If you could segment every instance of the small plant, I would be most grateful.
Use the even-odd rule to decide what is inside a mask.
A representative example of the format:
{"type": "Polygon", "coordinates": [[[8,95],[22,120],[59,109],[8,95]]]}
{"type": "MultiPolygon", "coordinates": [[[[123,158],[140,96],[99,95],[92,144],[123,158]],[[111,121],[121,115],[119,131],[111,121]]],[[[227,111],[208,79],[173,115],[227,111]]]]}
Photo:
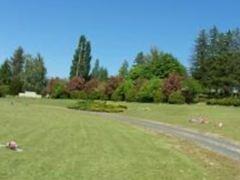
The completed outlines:
{"type": "Polygon", "coordinates": [[[113,104],[109,104],[105,101],[103,102],[87,100],[85,101],[80,101],[75,104],[75,105],[68,107],[71,109],[82,110],[87,111],[102,112],[106,112],[110,113],[112,112],[116,113],[118,112],[122,112],[127,109],[127,107],[123,105],[117,104],[118,105],[113,104]]]}

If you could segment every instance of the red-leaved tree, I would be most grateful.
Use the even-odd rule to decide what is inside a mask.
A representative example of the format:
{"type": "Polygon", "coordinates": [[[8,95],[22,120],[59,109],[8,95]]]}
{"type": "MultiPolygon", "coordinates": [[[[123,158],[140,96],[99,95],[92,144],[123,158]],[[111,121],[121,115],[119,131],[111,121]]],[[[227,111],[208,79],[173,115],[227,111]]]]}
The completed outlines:
{"type": "Polygon", "coordinates": [[[85,80],[83,78],[79,77],[74,77],[68,82],[67,89],[70,91],[80,91],[84,89],[85,85],[85,80]]]}
{"type": "Polygon", "coordinates": [[[170,74],[166,80],[165,81],[163,87],[163,92],[165,96],[166,94],[166,97],[170,96],[173,92],[175,92],[179,90],[181,90],[182,86],[182,82],[183,78],[177,74],[173,73],[175,74],[170,74]]]}
{"type": "Polygon", "coordinates": [[[121,77],[110,77],[108,81],[107,82],[105,91],[105,95],[110,99],[113,93],[117,88],[123,81],[123,78],[121,77]]]}

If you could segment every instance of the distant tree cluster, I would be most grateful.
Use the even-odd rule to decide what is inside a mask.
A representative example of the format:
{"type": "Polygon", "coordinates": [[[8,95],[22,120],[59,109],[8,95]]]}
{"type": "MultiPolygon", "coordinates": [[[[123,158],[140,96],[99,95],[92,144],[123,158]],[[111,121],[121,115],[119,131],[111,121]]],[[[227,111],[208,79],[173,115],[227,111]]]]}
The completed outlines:
{"type": "Polygon", "coordinates": [[[58,98],[91,99],[113,100],[118,101],[123,101],[154,102],[185,103],[185,102],[192,103],[199,90],[199,86],[193,86],[194,83],[197,84],[197,82],[188,77],[185,67],[171,54],[160,51],[156,48],[151,49],[150,53],[146,54],[142,52],[138,53],[134,61],[134,65],[130,67],[128,61],[124,60],[119,70],[118,75],[109,77],[108,76],[107,68],[101,67],[98,59],[96,60],[91,72],[89,71],[91,52],[86,51],[91,49],[90,42],[83,36],[81,36],[78,47],[73,58],[69,80],[53,79],[50,81],[48,91],[51,97],[58,98]],[[89,44],[89,48],[84,48],[85,44],[89,44]],[[83,66],[77,66],[81,64],[83,66]],[[85,67],[88,70],[84,70],[85,67]],[[88,72],[85,74],[82,72],[88,72]],[[188,95],[190,97],[184,97],[188,95]]]}
{"type": "Polygon", "coordinates": [[[235,89],[239,90],[240,86],[240,30],[238,29],[230,30],[226,32],[220,32],[216,26],[207,31],[204,29],[200,32],[196,40],[194,53],[192,60],[192,69],[191,67],[192,76],[211,92],[220,96],[230,96],[235,89]]]}
{"type": "Polygon", "coordinates": [[[4,61],[0,68],[0,91],[5,95],[7,94],[16,95],[20,92],[25,91],[34,91],[41,94],[46,86],[47,81],[46,80],[46,71],[47,71],[45,67],[43,57],[39,54],[35,57],[30,56],[32,55],[24,54],[24,49],[20,47],[15,50],[15,51],[12,57],[11,58],[4,61]],[[4,89],[4,94],[3,92],[4,89]]]}

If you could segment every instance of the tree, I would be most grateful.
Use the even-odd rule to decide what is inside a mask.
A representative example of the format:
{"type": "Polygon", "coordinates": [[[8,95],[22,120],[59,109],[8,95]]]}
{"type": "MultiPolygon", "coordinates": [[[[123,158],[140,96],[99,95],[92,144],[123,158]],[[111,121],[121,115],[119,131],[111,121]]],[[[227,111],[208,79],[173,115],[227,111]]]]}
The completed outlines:
{"type": "Polygon", "coordinates": [[[192,60],[192,65],[191,69],[192,75],[195,79],[200,80],[203,84],[207,84],[208,79],[208,75],[207,73],[209,69],[208,62],[208,46],[209,48],[208,41],[208,36],[205,30],[201,30],[195,44],[195,48],[194,53],[192,60]]]}
{"type": "Polygon", "coordinates": [[[46,86],[47,81],[46,78],[46,73],[47,71],[44,65],[44,61],[42,56],[40,54],[36,54],[38,55],[34,58],[30,55],[27,55],[26,58],[25,66],[24,70],[24,74],[23,79],[24,77],[24,82],[23,89],[26,90],[30,91],[34,91],[41,94],[46,86]]]}
{"type": "Polygon", "coordinates": [[[165,80],[165,81],[163,85],[163,92],[164,94],[167,98],[174,92],[181,90],[182,86],[182,77],[177,74],[172,74],[166,79],[165,80]]]}
{"type": "Polygon", "coordinates": [[[143,52],[139,52],[136,57],[134,61],[134,64],[137,65],[144,64],[146,61],[146,59],[143,52]]]}
{"type": "Polygon", "coordinates": [[[85,80],[83,78],[79,77],[74,77],[68,82],[67,87],[68,91],[79,91],[84,89],[85,85],[85,80]]]}
{"type": "Polygon", "coordinates": [[[24,63],[25,59],[24,55],[24,51],[22,47],[20,47],[16,49],[14,53],[12,59],[11,57],[12,73],[14,77],[19,76],[20,76],[20,75],[23,71],[24,63]]]}
{"type": "Polygon", "coordinates": [[[187,75],[185,67],[172,55],[171,54],[162,52],[155,48],[153,50],[152,48],[150,54],[147,54],[145,58],[147,59],[144,64],[140,64],[133,66],[130,70],[129,75],[131,79],[135,80],[139,78],[151,79],[155,77],[162,78],[160,79],[168,77],[169,74],[173,73],[177,73],[183,76],[187,75]]]}
{"type": "Polygon", "coordinates": [[[126,78],[126,77],[128,74],[128,69],[129,65],[127,60],[124,60],[124,61],[120,69],[119,70],[119,76],[125,78],[126,78]]]}
{"type": "Polygon", "coordinates": [[[5,60],[1,67],[0,68],[0,84],[6,85],[10,85],[12,76],[12,74],[10,62],[9,60],[5,60]]]}
{"type": "Polygon", "coordinates": [[[99,75],[100,66],[99,59],[96,59],[95,64],[92,70],[91,77],[97,79],[99,75]]]}
{"type": "Polygon", "coordinates": [[[15,95],[22,91],[23,85],[23,71],[24,63],[25,59],[24,52],[23,48],[20,47],[16,49],[13,55],[13,57],[11,57],[11,61],[12,73],[12,80],[10,86],[10,92],[14,95],[15,95]]]}
{"type": "Polygon", "coordinates": [[[220,32],[215,26],[208,31],[208,34],[205,29],[201,31],[196,41],[196,43],[193,57],[192,70],[192,76],[200,82],[207,89],[211,92],[215,92],[215,96],[228,96],[232,94],[233,89],[240,87],[240,77],[239,79],[240,71],[239,69],[240,65],[239,57],[240,53],[240,34],[239,29],[231,30],[226,31],[228,32],[220,32]]]}
{"type": "Polygon", "coordinates": [[[73,58],[72,63],[70,74],[70,79],[76,76],[80,77],[80,76],[87,80],[88,79],[89,79],[90,66],[91,58],[91,45],[90,41],[89,41],[84,37],[86,36],[81,36],[79,42],[78,46],[76,50],[73,58]]]}
{"type": "Polygon", "coordinates": [[[105,90],[105,94],[109,100],[110,98],[111,100],[112,95],[114,92],[123,81],[123,78],[119,77],[110,77],[107,82],[105,90]]]}
{"type": "Polygon", "coordinates": [[[108,77],[108,72],[106,68],[100,66],[100,65],[98,58],[95,63],[93,70],[92,68],[91,78],[100,80],[101,81],[106,81],[108,77]]]}
{"type": "Polygon", "coordinates": [[[108,78],[108,72],[106,68],[102,67],[100,67],[98,74],[98,80],[102,81],[106,81],[108,78]]]}

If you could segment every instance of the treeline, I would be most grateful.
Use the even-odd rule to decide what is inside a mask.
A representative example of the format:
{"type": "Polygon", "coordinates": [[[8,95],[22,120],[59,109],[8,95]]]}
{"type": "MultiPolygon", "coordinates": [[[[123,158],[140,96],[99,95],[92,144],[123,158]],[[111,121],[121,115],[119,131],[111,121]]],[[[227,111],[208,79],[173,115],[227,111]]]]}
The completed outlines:
{"type": "Polygon", "coordinates": [[[9,87],[11,94],[16,94],[21,91],[28,90],[35,91],[49,96],[53,98],[95,99],[136,102],[154,102],[181,103],[192,103],[203,99],[216,98],[238,97],[239,93],[240,83],[240,33],[239,29],[235,29],[224,32],[220,32],[215,26],[208,31],[204,29],[201,31],[196,39],[193,53],[191,57],[192,63],[190,71],[185,68],[176,57],[169,53],[162,52],[156,48],[152,48],[149,53],[140,52],[136,55],[133,65],[129,66],[128,61],[124,60],[117,75],[109,77],[107,69],[100,65],[100,61],[96,59],[92,68],[91,42],[85,36],[81,36],[73,57],[70,72],[69,79],[52,78],[47,81],[45,76],[46,72],[42,57],[38,55],[34,57],[21,53],[21,48],[18,49],[10,59],[5,61],[2,66],[0,72],[0,84],[9,87]]]}
{"type": "Polygon", "coordinates": [[[47,84],[46,73],[47,71],[44,64],[44,60],[42,56],[38,53],[35,57],[29,54],[25,54],[23,49],[24,48],[20,47],[15,50],[15,51],[12,57],[9,58],[4,61],[0,68],[0,97],[5,95],[8,94],[12,95],[16,95],[20,92],[27,91],[34,91],[38,93],[43,93],[44,90],[47,84]]]}

